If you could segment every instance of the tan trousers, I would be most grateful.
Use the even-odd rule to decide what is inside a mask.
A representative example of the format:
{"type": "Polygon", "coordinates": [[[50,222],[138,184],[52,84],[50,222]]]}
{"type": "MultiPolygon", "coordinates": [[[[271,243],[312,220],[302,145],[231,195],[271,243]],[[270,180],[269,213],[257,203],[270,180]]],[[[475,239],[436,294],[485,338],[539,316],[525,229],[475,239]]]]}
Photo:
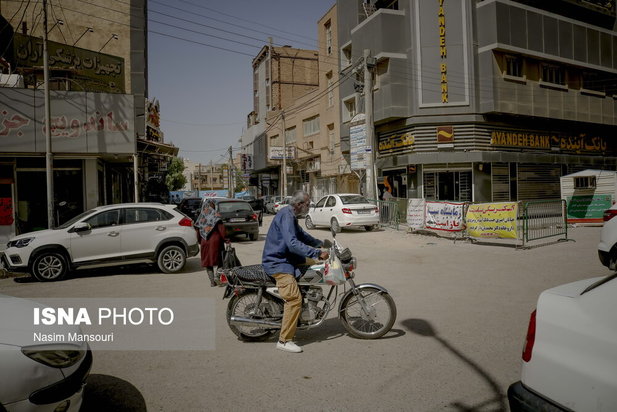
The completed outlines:
{"type": "Polygon", "coordinates": [[[285,342],[293,339],[297,328],[297,323],[301,312],[302,300],[301,294],[294,276],[286,273],[278,273],[273,275],[276,281],[276,285],[281,296],[285,301],[280,335],[279,340],[285,342]]]}

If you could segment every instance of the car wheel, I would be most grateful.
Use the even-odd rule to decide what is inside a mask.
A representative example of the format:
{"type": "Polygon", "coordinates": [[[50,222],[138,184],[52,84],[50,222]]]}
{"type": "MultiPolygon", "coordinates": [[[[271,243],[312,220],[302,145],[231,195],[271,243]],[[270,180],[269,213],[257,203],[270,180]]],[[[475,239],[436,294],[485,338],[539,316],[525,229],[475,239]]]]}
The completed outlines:
{"type": "Polygon", "coordinates": [[[371,231],[375,229],[375,225],[368,225],[364,226],[366,231],[371,231]]]}
{"type": "Polygon", "coordinates": [[[249,238],[251,241],[255,241],[258,240],[258,234],[252,233],[250,235],[249,233],[249,238]]]}
{"type": "Polygon", "coordinates": [[[65,258],[61,253],[55,252],[44,252],[36,257],[32,265],[32,273],[35,278],[41,282],[56,281],[63,279],[67,272],[68,268],[67,262],[65,258]]]}
{"type": "Polygon", "coordinates": [[[310,216],[306,216],[305,220],[305,224],[306,228],[310,230],[315,228],[315,225],[314,225],[310,216]]]}
{"type": "Polygon", "coordinates": [[[341,232],[341,228],[336,218],[332,218],[331,221],[331,228],[335,233],[339,233],[341,232]]]}
{"type": "Polygon", "coordinates": [[[180,246],[174,245],[170,245],[163,248],[159,253],[157,260],[158,268],[164,273],[175,273],[180,271],[185,266],[186,260],[186,255],[184,251],[180,246]]]}

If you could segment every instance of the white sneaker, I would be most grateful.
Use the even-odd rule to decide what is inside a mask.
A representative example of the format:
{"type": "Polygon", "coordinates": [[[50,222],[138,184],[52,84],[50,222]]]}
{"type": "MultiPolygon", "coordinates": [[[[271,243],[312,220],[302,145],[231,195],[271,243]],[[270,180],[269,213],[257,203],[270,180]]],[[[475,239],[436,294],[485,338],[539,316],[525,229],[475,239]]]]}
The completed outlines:
{"type": "Polygon", "coordinates": [[[276,348],[285,351],[294,353],[298,353],[303,352],[303,349],[297,345],[292,341],[288,341],[284,342],[278,341],[276,348]]]}

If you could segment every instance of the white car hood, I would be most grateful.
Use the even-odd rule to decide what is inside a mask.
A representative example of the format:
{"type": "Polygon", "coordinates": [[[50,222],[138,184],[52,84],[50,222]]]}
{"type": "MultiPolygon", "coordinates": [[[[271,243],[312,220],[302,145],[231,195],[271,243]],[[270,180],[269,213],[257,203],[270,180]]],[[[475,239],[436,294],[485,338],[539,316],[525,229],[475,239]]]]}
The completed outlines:
{"type": "Polygon", "coordinates": [[[29,232],[12,237],[12,238],[8,240],[11,241],[22,239],[35,237],[36,238],[43,238],[53,234],[54,235],[58,233],[58,230],[50,229],[44,229],[46,230],[42,230],[33,232],[29,232]]]}
{"type": "Polygon", "coordinates": [[[48,334],[55,333],[60,334],[79,333],[81,329],[77,326],[69,325],[54,325],[46,326],[40,325],[34,326],[34,320],[33,309],[37,307],[42,308],[46,306],[37,302],[33,301],[0,294],[0,344],[19,346],[27,346],[33,344],[33,335],[35,332],[48,334]]]}

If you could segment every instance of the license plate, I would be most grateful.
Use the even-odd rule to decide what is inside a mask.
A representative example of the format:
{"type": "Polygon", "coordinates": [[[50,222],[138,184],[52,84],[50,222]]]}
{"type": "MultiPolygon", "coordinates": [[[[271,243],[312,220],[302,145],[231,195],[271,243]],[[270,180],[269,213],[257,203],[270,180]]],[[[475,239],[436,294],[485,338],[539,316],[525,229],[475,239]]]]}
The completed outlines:
{"type": "Polygon", "coordinates": [[[370,214],[371,212],[371,210],[358,210],[357,213],[360,214],[370,214]]]}
{"type": "Polygon", "coordinates": [[[229,222],[243,222],[247,219],[243,218],[230,218],[229,222]]]}

